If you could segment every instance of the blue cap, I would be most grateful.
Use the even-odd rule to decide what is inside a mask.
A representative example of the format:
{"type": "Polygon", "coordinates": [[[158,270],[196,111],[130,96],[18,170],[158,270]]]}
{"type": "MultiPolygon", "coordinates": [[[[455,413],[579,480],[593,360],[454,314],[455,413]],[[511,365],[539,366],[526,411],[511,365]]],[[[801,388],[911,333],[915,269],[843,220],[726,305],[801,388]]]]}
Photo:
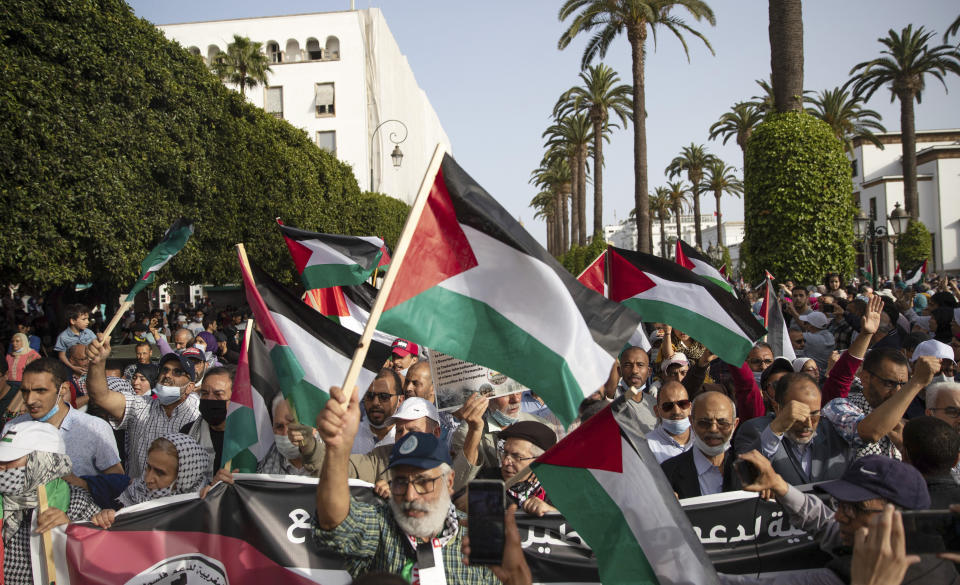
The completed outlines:
{"type": "Polygon", "coordinates": [[[407,465],[423,469],[432,469],[444,463],[452,466],[448,445],[432,434],[419,432],[410,432],[395,443],[389,459],[388,469],[398,466],[407,465]]]}
{"type": "Polygon", "coordinates": [[[928,509],[930,505],[930,497],[926,483],[920,472],[910,465],[886,456],[871,455],[855,460],[839,479],[820,484],[816,487],[841,501],[855,503],[877,498],[882,498],[905,509],[912,510],[928,509]]]}
{"type": "Polygon", "coordinates": [[[165,363],[169,361],[177,361],[182,369],[191,381],[196,382],[196,369],[194,364],[191,360],[184,356],[176,353],[169,353],[162,356],[158,364],[158,368],[162,368],[165,363]]]}

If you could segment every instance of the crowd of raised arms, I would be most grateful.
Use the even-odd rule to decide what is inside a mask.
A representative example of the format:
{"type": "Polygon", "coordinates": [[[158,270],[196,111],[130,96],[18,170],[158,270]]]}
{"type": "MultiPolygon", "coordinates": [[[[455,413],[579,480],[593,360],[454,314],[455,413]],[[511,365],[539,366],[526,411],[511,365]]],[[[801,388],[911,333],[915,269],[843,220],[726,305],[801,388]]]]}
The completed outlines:
{"type": "MultiPolygon", "coordinates": [[[[765,576],[719,575],[725,583],[868,584],[960,584],[960,555],[931,550],[918,556],[905,554],[902,514],[918,510],[951,510],[960,516],[960,295],[955,278],[935,277],[908,286],[898,279],[867,286],[827,273],[822,283],[782,283],[777,294],[789,339],[782,345],[757,341],[743,364],[726,364],[695,339],[665,323],[644,323],[650,349],[631,346],[622,352],[607,382],[580,403],[578,419],[567,428],[532,391],[490,398],[474,393],[454,412],[438,410],[429,351],[414,340],[395,340],[391,357],[366,389],[341,389],[330,379],[330,398],[316,420],[299,423],[281,393],[269,406],[274,444],[257,465],[258,473],[318,477],[312,536],[303,545],[340,553],[351,576],[369,583],[413,583],[424,569],[422,544],[433,545],[443,583],[531,583],[515,520],[517,512],[537,516],[557,513],[549,493],[527,466],[579,425],[608,407],[633,421],[678,499],[746,489],[778,504],[792,525],[814,536],[831,561],[804,571],[765,576]],[[465,514],[468,484],[480,478],[505,481],[504,546],[500,565],[469,563],[471,546],[465,514]],[[372,483],[374,504],[351,496],[350,478],[372,483]]],[[[206,298],[192,307],[178,304],[126,314],[110,338],[103,336],[103,308],[11,293],[3,299],[0,337],[6,345],[6,359],[0,362],[0,409],[5,422],[0,447],[4,583],[33,583],[29,544],[34,514],[38,533],[75,521],[110,529],[122,507],[184,493],[205,497],[213,485],[236,480],[223,456],[224,432],[249,312],[243,307],[216,307],[206,298]],[[68,505],[39,512],[35,490],[60,477],[68,484],[68,505]]],[[[757,290],[740,289],[737,297],[761,318],[757,290]]]]}

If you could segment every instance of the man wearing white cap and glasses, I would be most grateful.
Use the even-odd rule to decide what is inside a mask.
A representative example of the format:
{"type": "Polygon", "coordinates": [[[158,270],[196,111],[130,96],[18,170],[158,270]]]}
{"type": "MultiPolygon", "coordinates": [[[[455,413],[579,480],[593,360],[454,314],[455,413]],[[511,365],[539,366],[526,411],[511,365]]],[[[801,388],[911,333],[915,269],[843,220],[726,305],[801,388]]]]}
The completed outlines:
{"type": "Polygon", "coordinates": [[[25,421],[8,426],[0,440],[0,491],[3,513],[2,535],[4,548],[4,582],[8,585],[28,585],[35,582],[31,556],[31,522],[34,509],[39,506],[38,488],[44,485],[50,507],[37,517],[37,533],[41,534],[56,526],[71,522],[88,520],[100,510],[86,490],[65,483],[61,478],[71,472],[71,463],[59,432],[53,425],[35,421],[25,421]]]}
{"type": "Polygon", "coordinates": [[[933,358],[940,361],[940,367],[929,384],[914,398],[906,412],[905,418],[910,419],[929,414],[937,417],[936,412],[924,412],[928,409],[935,407],[935,400],[931,400],[930,388],[937,384],[951,384],[955,382],[955,365],[953,350],[950,346],[938,341],[931,339],[922,342],[916,346],[910,358],[911,368],[915,367],[916,360],[922,357],[933,358]]]}
{"type": "Polygon", "coordinates": [[[797,318],[803,323],[806,356],[815,361],[821,372],[826,372],[828,359],[836,346],[835,338],[832,333],[828,330],[829,320],[823,312],[813,311],[797,318]]]}

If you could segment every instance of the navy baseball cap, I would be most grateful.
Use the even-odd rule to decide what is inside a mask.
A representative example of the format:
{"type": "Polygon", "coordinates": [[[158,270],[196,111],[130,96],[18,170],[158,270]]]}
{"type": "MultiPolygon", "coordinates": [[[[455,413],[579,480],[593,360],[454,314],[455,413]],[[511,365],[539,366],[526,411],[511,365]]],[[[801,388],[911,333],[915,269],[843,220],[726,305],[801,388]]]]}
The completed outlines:
{"type": "Polygon", "coordinates": [[[398,466],[407,465],[423,469],[432,469],[444,463],[452,466],[448,445],[432,434],[419,432],[410,432],[396,442],[390,456],[388,469],[398,466]]]}
{"type": "Polygon", "coordinates": [[[174,353],[169,353],[162,356],[158,364],[158,368],[162,369],[164,364],[169,361],[177,361],[182,369],[191,381],[196,381],[196,371],[194,363],[188,357],[174,353]]]}
{"type": "Polygon", "coordinates": [[[905,509],[912,510],[928,509],[930,505],[930,497],[926,483],[920,472],[910,465],[886,456],[870,455],[854,461],[841,478],[820,484],[816,487],[841,501],[855,503],[877,498],[883,498],[905,509]]]}

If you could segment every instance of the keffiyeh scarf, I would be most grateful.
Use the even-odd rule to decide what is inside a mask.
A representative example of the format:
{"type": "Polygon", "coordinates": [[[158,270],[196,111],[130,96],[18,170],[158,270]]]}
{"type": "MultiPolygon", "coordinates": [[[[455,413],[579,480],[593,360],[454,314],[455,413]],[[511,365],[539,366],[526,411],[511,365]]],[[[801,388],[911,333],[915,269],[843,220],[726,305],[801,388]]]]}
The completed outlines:
{"type": "Polygon", "coordinates": [[[168,496],[196,492],[209,482],[208,470],[209,466],[209,455],[203,447],[189,436],[179,433],[172,433],[162,437],[172,443],[176,449],[178,457],[178,464],[177,477],[169,487],[152,490],[147,487],[143,479],[139,478],[133,481],[117,500],[125,506],[128,506],[168,496]]]}
{"type": "Polygon", "coordinates": [[[2,491],[3,523],[2,533],[4,544],[8,543],[17,532],[28,510],[38,507],[37,487],[70,473],[72,469],[72,463],[68,455],[39,451],[35,451],[28,456],[26,464],[23,468],[12,469],[0,474],[0,491],[2,491]]]}

